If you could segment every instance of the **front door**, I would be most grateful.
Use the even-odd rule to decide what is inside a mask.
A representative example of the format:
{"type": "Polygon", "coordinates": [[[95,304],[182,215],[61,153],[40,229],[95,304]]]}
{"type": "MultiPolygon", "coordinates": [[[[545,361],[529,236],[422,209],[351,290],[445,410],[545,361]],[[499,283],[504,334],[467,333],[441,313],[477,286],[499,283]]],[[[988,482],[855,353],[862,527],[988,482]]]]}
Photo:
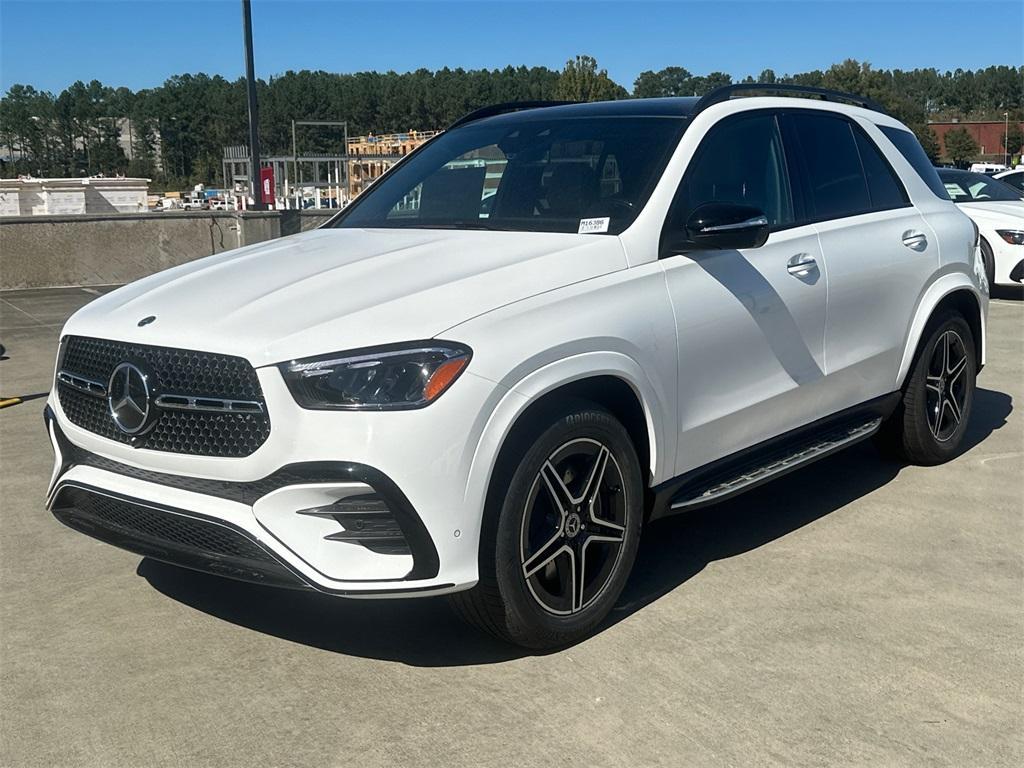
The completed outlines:
{"type": "Polygon", "coordinates": [[[708,132],[687,168],[669,215],[668,226],[677,227],[697,205],[715,200],[757,206],[768,216],[772,231],[765,245],[756,249],[665,253],[661,261],[674,307],[678,332],[680,439],[676,470],[679,474],[827,415],[823,400],[826,274],[814,225],[802,224],[802,202],[793,196],[777,115],[771,111],[758,111],[725,118],[708,132]]]}

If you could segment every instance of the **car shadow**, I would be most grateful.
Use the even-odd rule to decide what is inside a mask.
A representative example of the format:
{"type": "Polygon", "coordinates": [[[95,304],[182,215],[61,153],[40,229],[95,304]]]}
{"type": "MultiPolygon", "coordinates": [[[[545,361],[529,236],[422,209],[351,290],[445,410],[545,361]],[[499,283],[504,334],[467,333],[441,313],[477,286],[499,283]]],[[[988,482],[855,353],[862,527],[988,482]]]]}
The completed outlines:
{"type": "MultiPolygon", "coordinates": [[[[136,571],[161,593],[206,614],[279,638],[336,653],[427,667],[438,667],[498,663],[533,653],[498,641],[463,624],[443,598],[347,600],[316,593],[264,587],[195,572],[145,558],[136,571]]],[[[622,621],[700,573],[708,564],[756,549],[803,527],[888,484],[905,465],[882,457],[867,441],[729,501],[652,523],[642,540],[633,574],[613,611],[598,632],[622,621]]],[[[1003,426],[1013,409],[1012,397],[1002,392],[978,388],[963,451],[969,451],[1003,426]]]]}
{"type": "Polygon", "coordinates": [[[1018,286],[1002,286],[992,285],[990,291],[990,295],[993,299],[1016,300],[1020,300],[1024,299],[1024,285],[1018,286]]]}

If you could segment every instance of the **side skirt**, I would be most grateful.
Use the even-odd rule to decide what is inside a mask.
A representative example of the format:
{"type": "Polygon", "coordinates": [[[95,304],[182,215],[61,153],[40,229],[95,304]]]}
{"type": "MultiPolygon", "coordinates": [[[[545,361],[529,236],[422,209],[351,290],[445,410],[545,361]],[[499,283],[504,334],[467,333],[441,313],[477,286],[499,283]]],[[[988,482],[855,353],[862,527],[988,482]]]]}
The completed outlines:
{"type": "Polygon", "coordinates": [[[894,392],[824,418],[681,475],[654,488],[654,502],[649,521],[709,505],[732,497],[789,473],[870,437],[878,431],[884,419],[894,411],[900,400],[900,392],[894,392]]]}

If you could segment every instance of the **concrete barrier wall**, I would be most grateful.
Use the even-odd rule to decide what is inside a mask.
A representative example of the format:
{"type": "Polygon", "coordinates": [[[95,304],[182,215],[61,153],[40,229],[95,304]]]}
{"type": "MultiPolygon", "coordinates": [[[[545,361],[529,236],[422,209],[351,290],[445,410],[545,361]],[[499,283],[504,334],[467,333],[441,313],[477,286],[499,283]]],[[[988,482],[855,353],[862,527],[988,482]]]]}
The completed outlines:
{"type": "Polygon", "coordinates": [[[268,212],[179,212],[131,214],[0,217],[0,290],[6,289],[76,285],[102,285],[124,283],[179,264],[234,248],[315,228],[332,216],[332,211],[272,211],[268,212]]]}

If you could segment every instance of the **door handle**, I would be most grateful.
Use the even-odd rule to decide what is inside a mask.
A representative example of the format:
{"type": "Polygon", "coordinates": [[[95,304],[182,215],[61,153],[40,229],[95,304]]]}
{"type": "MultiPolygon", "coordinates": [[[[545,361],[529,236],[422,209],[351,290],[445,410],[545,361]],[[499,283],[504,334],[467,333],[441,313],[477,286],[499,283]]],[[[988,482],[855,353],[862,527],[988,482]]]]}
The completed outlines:
{"type": "Polygon", "coordinates": [[[920,232],[912,230],[908,230],[902,234],[902,241],[903,245],[912,250],[919,252],[923,251],[927,248],[928,242],[926,235],[920,232]]]}
{"type": "Polygon", "coordinates": [[[817,270],[817,263],[812,255],[805,253],[800,253],[791,257],[787,263],[787,271],[792,275],[799,277],[804,277],[817,270]]]}

